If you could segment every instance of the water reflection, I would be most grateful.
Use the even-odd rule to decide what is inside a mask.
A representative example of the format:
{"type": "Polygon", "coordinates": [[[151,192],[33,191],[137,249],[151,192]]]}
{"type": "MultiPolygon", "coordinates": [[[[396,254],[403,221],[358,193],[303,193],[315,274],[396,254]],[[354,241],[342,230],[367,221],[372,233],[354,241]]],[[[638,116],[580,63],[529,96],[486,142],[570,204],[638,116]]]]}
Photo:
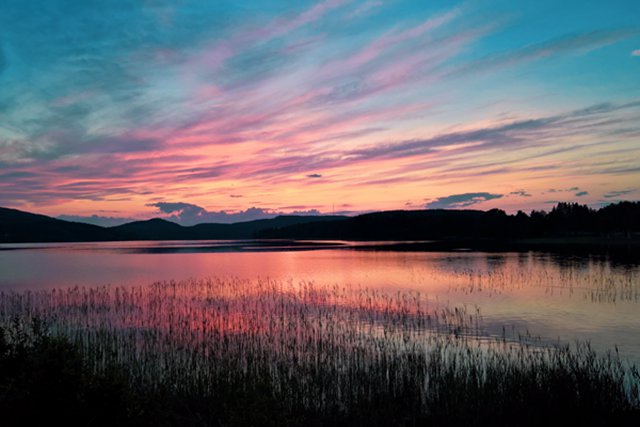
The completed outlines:
{"type": "Polygon", "coordinates": [[[485,329],[489,334],[502,335],[503,328],[542,337],[547,341],[590,340],[596,349],[604,351],[617,345],[625,357],[640,361],[638,304],[640,299],[640,268],[635,264],[620,264],[601,256],[577,257],[538,253],[418,252],[362,249],[371,248],[371,243],[264,241],[211,241],[173,242],[123,242],[37,245],[4,245],[0,253],[0,291],[40,290],[78,286],[91,287],[108,285],[127,286],[145,285],[156,281],[198,279],[217,277],[244,280],[269,279],[278,281],[311,282],[321,288],[365,288],[390,292],[419,292],[426,300],[444,307],[459,307],[474,314],[478,309],[485,329]]]}

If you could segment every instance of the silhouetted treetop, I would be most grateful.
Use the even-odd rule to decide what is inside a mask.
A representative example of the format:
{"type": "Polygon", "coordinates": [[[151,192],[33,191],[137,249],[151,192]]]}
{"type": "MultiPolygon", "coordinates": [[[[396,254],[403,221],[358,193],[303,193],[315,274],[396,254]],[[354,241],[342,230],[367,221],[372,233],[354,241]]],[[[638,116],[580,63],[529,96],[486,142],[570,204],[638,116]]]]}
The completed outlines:
{"type": "Polygon", "coordinates": [[[487,211],[473,210],[446,210],[442,209],[374,212],[353,217],[333,216],[281,216],[276,218],[229,224],[202,224],[186,227],[160,219],[136,222],[108,228],[59,220],[12,209],[0,208],[0,242],[106,241],[113,240],[171,240],[272,238],[311,239],[371,240],[423,240],[459,238],[466,239],[508,239],[589,235],[609,235],[615,233],[627,236],[631,233],[640,232],[640,202],[619,202],[596,210],[577,203],[558,203],[549,213],[533,210],[530,215],[520,211],[513,216],[498,208],[487,211]]]}

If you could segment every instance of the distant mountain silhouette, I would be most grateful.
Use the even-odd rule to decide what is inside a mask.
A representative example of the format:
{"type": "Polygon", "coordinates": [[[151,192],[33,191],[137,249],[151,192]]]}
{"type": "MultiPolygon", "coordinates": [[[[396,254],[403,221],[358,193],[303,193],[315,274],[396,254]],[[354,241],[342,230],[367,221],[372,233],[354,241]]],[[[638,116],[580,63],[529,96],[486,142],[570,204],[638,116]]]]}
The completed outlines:
{"type": "Polygon", "coordinates": [[[284,215],[271,219],[262,219],[244,222],[229,224],[203,223],[189,227],[197,238],[208,239],[248,239],[256,237],[257,233],[268,229],[275,230],[279,230],[288,226],[301,225],[309,223],[320,223],[337,221],[346,219],[348,217],[335,215],[319,216],[305,216],[284,215]]]}
{"type": "Polygon", "coordinates": [[[640,202],[620,202],[597,210],[575,203],[560,203],[549,212],[535,211],[528,215],[521,211],[514,215],[509,215],[497,208],[488,211],[468,210],[423,210],[378,212],[326,223],[313,222],[257,232],[256,237],[265,238],[318,239],[361,240],[379,240],[482,239],[507,240],[529,238],[560,237],[568,238],[590,235],[620,233],[624,234],[640,232],[640,202]]]}
{"type": "Polygon", "coordinates": [[[259,231],[255,236],[261,238],[371,240],[428,240],[432,239],[457,240],[467,240],[490,239],[502,241],[529,238],[561,238],[635,233],[640,232],[640,202],[620,202],[597,210],[575,203],[559,203],[548,213],[541,211],[533,211],[530,216],[521,211],[514,215],[508,215],[500,209],[492,209],[488,211],[466,210],[446,210],[440,209],[426,210],[377,212],[328,223],[313,222],[275,229],[259,231]]]}
{"type": "Polygon", "coordinates": [[[497,215],[502,216],[494,211],[487,212],[474,210],[416,210],[414,211],[388,211],[365,214],[335,222],[327,223],[314,222],[294,225],[278,229],[266,230],[259,232],[257,237],[266,238],[323,239],[354,240],[419,240],[460,236],[472,237],[485,236],[497,236],[502,234],[497,215]]]}
{"type": "Polygon", "coordinates": [[[127,236],[129,240],[165,240],[188,239],[188,228],[166,220],[158,218],[142,221],[137,221],[121,225],[108,228],[106,229],[116,232],[118,235],[127,236]]]}
{"type": "Polygon", "coordinates": [[[508,242],[525,239],[542,239],[549,238],[571,240],[588,238],[595,239],[627,238],[640,232],[640,202],[620,202],[597,210],[575,203],[560,203],[549,212],[533,211],[530,215],[520,212],[511,216],[498,208],[487,211],[471,210],[435,210],[389,211],[366,214],[354,217],[334,216],[287,216],[229,224],[207,223],[186,227],[158,218],[145,221],[137,221],[109,228],[86,224],[65,221],[8,208],[0,208],[0,242],[53,242],[76,241],[144,240],[248,239],[252,238],[271,239],[364,240],[426,240],[455,241],[458,246],[463,242],[508,242]]]}
{"type": "Polygon", "coordinates": [[[246,239],[254,237],[256,233],[265,229],[279,230],[279,228],[303,223],[341,220],[347,218],[343,216],[281,216],[271,219],[266,219],[230,224],[200,224],[187,227],[162,219],[157,218],[144,221],[137,221],[113,227],[105,227],[56,219],[42,215],[34,214],[10,208],[0,208],[0,243],[53,242],[119,241],[128,240],[188,240],[211,239],[246,239]]]}
{"type": "Polygon", "coordinates": [[[75,241],[93,241],[118,240],[117,233],[99,226],[81,223],[64,221],[45,216],[7,208],[0,208],[0,242],[52,242],[75,241]]]}
{"type": "Polygon", "coordinates": [[[267,229],[278,230],[283,227],[311,222],[325,222],[345,219],[345,216],[280,216],[270,219],[263,219],[230,224],[212,223],[203,223],[191,226],[182,226],[172,222],[157,218],[144,221],[138,221],[109,228],[119,235],[128,236],[129,239],[140,240],[189,240],[212,239],[249,239],[255,237],[256,233],[267,229]]]}

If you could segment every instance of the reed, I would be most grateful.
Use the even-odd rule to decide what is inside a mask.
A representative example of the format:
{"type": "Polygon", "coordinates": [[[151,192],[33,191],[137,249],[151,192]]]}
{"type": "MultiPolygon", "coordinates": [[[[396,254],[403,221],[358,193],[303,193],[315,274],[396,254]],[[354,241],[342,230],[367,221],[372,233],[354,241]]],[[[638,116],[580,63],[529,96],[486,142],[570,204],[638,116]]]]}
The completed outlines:
{"type": "Polygon", "coordinates": [[[6,344],[33,345],[41,336],[64,337],[76,347],[90,375],[103,378],[117,368],[132,395],[149,397],[144,401],[166,402],[156,412],[189,413],[206,425],[222,422],[241,425],[267,422],[277,415],[277,425],[313,420],[334,424],[413,424],[423,421],[446,425],[513,422],[523,425],[541,423],[545,416],[577,417],[585,422],[638,416],[640,407],[638,370],[622,362],[615,352],[598,356],[586,342],[570,346],[544,346],[525,337],[513,340],[483,334],[480,312],[434,304],[418,292],[390,293],[365,288],[321,287],[309,282],[292,283],[263,279],[255,280],[219,279],[158,282],[148,286],[75,288],[37,292],[0,293],[0,325],[6,344]]]}

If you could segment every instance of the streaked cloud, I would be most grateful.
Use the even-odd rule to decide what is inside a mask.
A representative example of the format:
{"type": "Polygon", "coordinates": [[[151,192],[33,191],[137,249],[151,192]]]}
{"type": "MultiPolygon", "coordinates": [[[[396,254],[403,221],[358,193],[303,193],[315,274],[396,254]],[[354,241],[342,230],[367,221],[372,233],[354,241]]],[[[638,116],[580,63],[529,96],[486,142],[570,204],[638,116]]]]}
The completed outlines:
{"type": "MultiPolygon", "coordinates": [[[[87,217],[106,208],[128,217],[149,217],[166,199],[190,202],[164,214],[195,222],[200,216],[225,219],[229,215],[269,215],[283,206],[301,206],[300,210],[330,211],[332,204],[348,200],[354,211],[401,207],[418,195],[467,194],[469,185],[506,196],[498,201],[512,210],[544,204],[541,194],[548,188],[589,188],[583,202],[594,202],[596,196],[629,188],[640,179],[636,158],[640,155],[640,101],[635,64],[625,53],[638,41],[640,28],[623,13],[609,13],[607,23],[597,18],[604,5],[586,4],[579,19],[569,6],[534,5],[553,22],[543,26],[528,16],[527,7],[459,2],[445,6],[400,0],[396,2],[329,0],[298,3],[176,2],[92,3],[56,0],[31,4],[7,0],[0,15],[0,186],[0,205],[28,208],[57,215],[63,213],[87,217]]],[[[485,206],[497,206],[496,198],[484,200],[485,206]]]]}
{"type": "Polygon", "coordinates": [[[627,195],[635,192],[637,190],[633,189],[626,189],[628,190],[623,190],[611,191],[604,194],[603,197],[608,199],[613,198],[618,198],[621,196],[627,195]]]}
{"type": "Polygon", "coordinates": [[[503,194],[494,194],[486,192],[480,192],[478,193],[471,193],[457,194],[444,197],[438,198],[426,204],[425,207],[429,209],[458,209],[467,207],[491,200],[502,198],[503,194]]]}
{"type": "Polygon", "coordinates": [[[457,73],[474,73],[506,66],[511,66],[548,57],[565,53],[583,54],[587,52],[640,34],[640,28],[621,28],[609,30],[598,30],[584,33],[564,35],[560,37],[524,46],[513,51],[489,56],[465,65],[455,72],[457,73]]]}
{"type": "Polygon", "coordinates": [[[357,8],[350,13],[349,16],[350,18],[361,17],[367,15],[371,13],[376,9],[380,8],[384,3],[380,0],[368,0],[357,6],[357,8]]]}

